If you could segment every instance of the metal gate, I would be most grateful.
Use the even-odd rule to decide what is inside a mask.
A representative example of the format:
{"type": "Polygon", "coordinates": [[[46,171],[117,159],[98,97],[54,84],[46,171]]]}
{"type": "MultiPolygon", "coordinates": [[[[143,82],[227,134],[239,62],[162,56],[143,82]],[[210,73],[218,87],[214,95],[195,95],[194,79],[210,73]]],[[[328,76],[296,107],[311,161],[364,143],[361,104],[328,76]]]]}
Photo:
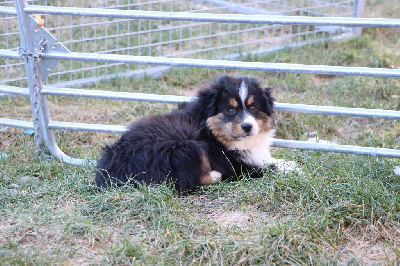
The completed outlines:
{"type": "MultiPolygon", "coordinates": [[[[130,75],[135,75],[148,71],[158,73],[168,67],[192,67],[287,72],[311,74],[349,75],[376,77],[391,77],[400,78],[400,69],[390,69],[273,63],[229,61],[224,59],[233,59],[242,53],[265,52],[280,46],[293,46],[318,41],[325,38],[324,34],[329,33],[331,39],[345,37],[357,32],[352,27],[400,27],[400,19],[380,19],[333,16],[339,14],[343,3],[350,3],[351,1],[332,0],[328,1],[310,1],[310,3],[330,3],[335,14],[326,17],[317,7],[311,9],[313,13],[306,13],[303,7],[297,9],[293,17],[284,12],[273,15],[264,10],[251,5],[251,3],[262,4],[254,1],[243,2],[212,0],[202,0],[191,6],[209,3],[209,7],[216,7],[229,11],[220,13],[174,12],[175,1],[164,1],[171,11],[163,11],[119,9],[63,7],[27,5],[26,0],[15,0],[15,7],[7,6],[0,6],[0,15],[17,16],[20,35],[20,46],[18,50],[0,49],[0,56],[8,60],[24,60],[28,90],[24,88],[22,80],[13,80],[20,83],[20,87],[0,84],[0,92],[30,96],[33,122],[0,118],[0,125],[4,125],[34,129],[37,149],[44,142],[52,155],[64,162],[75,164],[85,164],[87,160],[72,158],[63,153],[58,147],[53,130],[58,129],[121,133],[125,130],[125,126],[115,126],[51,121],[46,95],[53,95],[170,103],[178,103],[189,101],[188,97],[168,95],[160,95],[76,89],[44,85],[57,82],[57,86],[66,85],[74,80],[71,70],[58,68],[53,79],[50,73],[60,60],[68,60],[73,67],[77,60],[81,62],[79,79],[93,82],[92,78],[86,76],[87,71],[100,71],[104,78],[112,78],[116,74],[104,72],[108,69],[120,68],[130,75]],[[99,51],[86,52],[83,47],[81,52],[70,52],[68,48],[59,42],[43,27],[38,27],[38,23],[32,16],[33,14],[81,17],[84,25],[83,18],[111,18],[125,21],[138,20],[139,30],[143,30],[140,21],[158,21],[158,29],[168,28],[172,32],[177,29],[182,35],[174,36],[155,45],[149,37],[143,43],[139,41],[137,50],[126,55],[99,51]],[[222,25],[215,29],[227,31],[231,37],[217,42],[217,52],[208,47],[195,48],[201,41],[195,43],[196,37],[192,35],[194,27],[208,25],[210,31],[204,36],[213,45],[219,36],[213,33],[214,25],[222,25]],[[185,39],[189,47],[188,54],[175,54],[173,49],[168,50],[171,54],[165,55],[160,47],[171,47],[182,44],[185,39]],[[273,39],[277,32],[284,37],[287,32],[290,37],[288,43],[268,47],[264,45],[267,39],[273,39]],[[252,39],[253,47],[238,37],[248,32],[259,32],[259,28],[264,35],[258,44],[257,38],[252,39]],[[128,66],[140,66],[160,66],[155,68],[131,70],[128,66]],[[61,78],[63,74],[69,75],[70,79],[61,78]],[[240,10],[242,14],[228,14],[240,10]],[[210,61],[201,58],[216,58],[210,61]],[[181,41],[176,43],[174,37],[181,41]],[[247,52],[242,46],[248,47],[247,52]]],[[[332,115],[392,119],[400,120],[400,112],[388,110],[334,107],[281,103],[275,103],[277,111],[332,115]]],[[[400,158],[400,150],[331,144],[324,144],[275,139],[273,145],[279,147],[303,149],[400,158]]],[[[356,16],[361,2],[355,1],[349,14],[356,16]]],[[[262,3],[274,3],[277,11],[285,0],[266,0],[262,3]]],[[[151,34],[160,34],[160,30],[149,27],[144,29],[151,34]]],[[[303,4],[308,1],[289,1],[303,4]]],[[[158,10],[166,10],[161,4],[158,10]]],[[[118,51],[124,48],[118,46],[118,51]]],[[[102,38],[93,38],[98,41],[102,38]]]]}
{"type": "MultiPolygon", "coordinates": [[[[63,15],[57,16],[40,13],[33,15],[52,35],[71,51],[95,53],[117,53],[123,55],[133,55],[175,57],[217,59],[237,59],[239,55],[251,53],[262,53],[290,46],[295,46],[327,40],[345,38],[354,35],[353,28],[332,26],[303,26],[295,25],[232,23],[216,23],[200,21],[136,20],[121,18],[96,17],[63,15]]],[[[36,4],[46,6],[54,6],[91,8],[98,7],[108,9],[179,12],[225,14],[280,15],[322,16],[326,17],[333,16],[341,17],[358,16],[360,0],[241,0],[240,2],[231,0],[85,0],[56,1],[52,0],[28,0],[28,4],[36,4]]],[[[145,71],[147,75],[161,75],[168,67],[149,67],[133,64],[60,61],[44,81],[54,87],[69,87],[76,84],[81,85],[118,76],[137,76],[145,71]]],[[[8,8],[15,15],[0,16],[0,48],[12,50],[19,46],[19,34],[14,0],[0,1],[0,7],[8,8]]],[[[19,60],[7,59],[4,65],[0,65],[0,84],[22,87],[27,87],[24,71],[24,63],[19,60]]]]}

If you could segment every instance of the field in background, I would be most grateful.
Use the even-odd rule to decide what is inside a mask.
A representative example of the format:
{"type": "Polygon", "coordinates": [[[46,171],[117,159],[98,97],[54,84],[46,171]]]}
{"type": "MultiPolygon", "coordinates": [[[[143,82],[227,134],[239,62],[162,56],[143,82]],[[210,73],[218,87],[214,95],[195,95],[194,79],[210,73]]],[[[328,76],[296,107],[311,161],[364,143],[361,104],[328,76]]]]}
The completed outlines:
{"type": "MultiPolygon", "coordinates": [[[[274,156],[297,161],[302,166],[303,174],[266,174],[264,178],[217,184],[203,188],[188,197],[178,197],[164,185],[134,189],[130,187],[98,193],[93,186],[94,167],[76,167],[60,163],[45,156],[38,158],[34,156],[33,135],[25,134],[22,129],[8,128],[0,133],[0,260],[8,264],[48,264],[52,263],[73,264],[95,263],[180,264],[269,264],[273,263],[318,264],[395,264],[400,262],[400,177],[394,174],[393,167],[400,164],[400,160],[282,149],[273,149],[274,156]]],[[[221,74],[258,76],[267,85],[275,88],[277,101],[282,102],[400,110],[400,80],[394,79],[331,76],[176,68],[157,80],[149,77],[139,80],[118,78],[108,82],[96,84],[93,89],[187,95],[193,95],[194,91],[205,82],[221,74]]],[[[255,61],[395,68],[400,68],[400,29],[364,29],[363,36],[340,42],[331,42],[284,50],[270,54],[247,57],[241,60],[255,61]]],[[[400,122],[389,120],[277,113],[277,137],[300,140],[309,132],[316,132],[321,139],[336,141],[340,144],[349,144],[400,149],[400,122]]],[[[52,120],[124,125],[140,117],[166,112],[176,107],[172,105],[58,97],[49,97],[52,120]]],[[[118,135],[83,132],[55,131],[60,146],[69,156],[97,158],[101,145],[113,141],[118,135]]],[[[0,97],[0,112],[2,117],[30,120],[31,113],[27,97],[0,97]]],[[[396,17],[400,12],[400,3],[394,0],[382,1],[367,1],[366,14],[370,17],[396,17]]]]}

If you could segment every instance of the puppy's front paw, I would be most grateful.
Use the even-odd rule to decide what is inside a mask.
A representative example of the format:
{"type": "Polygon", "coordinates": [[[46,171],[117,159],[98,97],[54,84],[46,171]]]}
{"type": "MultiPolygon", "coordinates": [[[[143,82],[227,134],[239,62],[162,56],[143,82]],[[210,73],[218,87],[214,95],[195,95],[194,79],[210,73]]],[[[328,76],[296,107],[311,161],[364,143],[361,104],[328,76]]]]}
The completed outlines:
{"type": "Polygon", "coordinates": [[[205,185],[207,185],[216,182],[221,181],[222,173],[221,173],[217,171],[211,171],[206,175],[201,177],[200,184],[205,185]]]}
{"type": "Polygon", "coordinates": [[[213,178],[213,182],[216,182],[221,181],[222,173],[221,173],[217,171],[213,170],[214,171],[211,171],[209,175],[213,178]]]}
{"type": "Polygon", "coordinates": [[[274,163],[277,169],[278,170],[285,173],[294,171],[298,173],[301,173],[302,171],[300,167],[298,166],[296,162],[292,161],[288,161],[281,159],[276,159],[275,158],[274,163]]]}

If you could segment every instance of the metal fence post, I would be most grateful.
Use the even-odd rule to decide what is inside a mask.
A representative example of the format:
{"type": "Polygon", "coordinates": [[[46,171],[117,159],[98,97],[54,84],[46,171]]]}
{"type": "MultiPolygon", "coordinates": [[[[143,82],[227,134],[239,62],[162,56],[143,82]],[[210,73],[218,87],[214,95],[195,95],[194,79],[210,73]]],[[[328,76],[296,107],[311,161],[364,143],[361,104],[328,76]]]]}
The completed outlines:
{"type": "Polygon", "coordinates": [[[30,26],[29,16],[23,12],[23,9],[26,5],[26,1],[15,0],[18,21],[20,32],[20,43],[19,52],[21,56],[25,56],[25,66],[27,82],[30,94],[30,101],[35,132],[34,131],[35,137],[36,153],[40,153],[40,147],[43,142],[41,137],[41,133],[39,119],[40,100],[41,96],[39,91],[38,93],[38,84],[35,85],[34,76],[38,74],[38,70],[34,71],[34,67],[35,63],[33,57],[29,55],[29,51],[32,55],[35,48],[33,41],[33,31],[30,26]]]}
{"type": "Polygon", "coordinates": [[[41,89],[43,88],[43,82],[39,67],[40,56],[44,49],[47,42],[45,36],[41,37],[39,42],[35,45],[35,40],[39,36],[35,36],[37,23],[34,20],[30,15],[24,12],[24,8],[28,5],[26,0],[15,0],[17,14],[20,33],[20,41],[19,54],[25,58],[26,77],[30,95],[30,101],[34,126],[35,136],[36,153],[39,154],[41,144],[45,143],[50,153],[61,161],[73,164],[83,164],[85,160],[72,158],[64,154],[59,148],[56,142],[53,130],[49,129],[48,125],[50,121],[50,113],[46,96],[41,93],[41,89]]]}

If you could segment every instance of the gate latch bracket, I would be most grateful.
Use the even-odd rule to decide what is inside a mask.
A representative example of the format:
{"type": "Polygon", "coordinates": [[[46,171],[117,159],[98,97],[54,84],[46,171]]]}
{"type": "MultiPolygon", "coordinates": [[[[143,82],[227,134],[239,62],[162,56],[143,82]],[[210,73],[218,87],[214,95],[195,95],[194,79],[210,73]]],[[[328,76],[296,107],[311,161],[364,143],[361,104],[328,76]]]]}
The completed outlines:
{"type": "MultiPolygon", "coordinates": [[[[44,47],[43,53],[53,52],[70,53],[70,51],[61,43],[57,43],[57,39],[46,29],[42,26],[36,30],[39,24],[30,14],[29,19],[31,29],[30,29],[33,34],[33,41],[35,47],[39,47],[40,43],[44,40],[46,40],[46,44],[44,47]]],[[[46,79],[53,69],[57,64],[61,60],[53,59],[45,59],[41,58],[38,63],[42,81],[43,80],[46,79]]]]}

